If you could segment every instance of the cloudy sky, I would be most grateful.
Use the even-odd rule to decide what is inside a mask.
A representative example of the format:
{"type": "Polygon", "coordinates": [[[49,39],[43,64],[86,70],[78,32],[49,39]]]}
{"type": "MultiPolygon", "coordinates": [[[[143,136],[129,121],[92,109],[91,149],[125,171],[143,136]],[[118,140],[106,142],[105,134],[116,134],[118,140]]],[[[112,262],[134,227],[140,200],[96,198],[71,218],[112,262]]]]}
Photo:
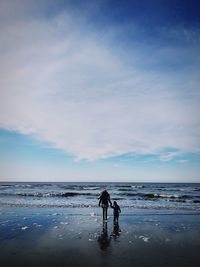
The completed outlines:
{"type": "Polygon", "coordinates": [[[0,0],[0,181],[111,181],[200,182],[200,22],[200,4],[198,0],[135,0],[130,1],[106,0],[56,0],[0,0]]]}

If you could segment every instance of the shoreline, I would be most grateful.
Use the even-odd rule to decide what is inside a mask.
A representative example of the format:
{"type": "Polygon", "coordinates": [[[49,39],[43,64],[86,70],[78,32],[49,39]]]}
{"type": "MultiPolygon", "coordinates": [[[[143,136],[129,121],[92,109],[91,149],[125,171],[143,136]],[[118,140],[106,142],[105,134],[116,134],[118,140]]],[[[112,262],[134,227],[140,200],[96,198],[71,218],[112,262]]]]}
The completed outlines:
{"type": "MultiPolygon", "coordinates": [[[[102,208],[97,205],[79,206],[74,206],[62,205],[64,206],[51,205],[47,206],[47,205],[43,206],[39,205],[15,205],[5,204],[1,205],[0,206],[0,216],[4,214],[12,212],[14,213],[18,211],[27,211],[31,209],[44,211],[47,210],[55,210],[68,212],[70,211],[80,211],[76,214],[79,215],[84,215],[89,216],[91,212],[95,213],[95,215],[101,217],[102,215],[102,208]]],[[[200,210],[192,210],[191,208],[185,209],[164,208],[162,206],[159,208],[155,208],[144,206],[140,207],[128,206],[121,206],[123,212],[119,215],[122,216],[126,216],[153,215],[151,216],[158,215],[200,215],[200,210]]],[[[108,208],[108,214],[109,216],[113,216],[113,211],[114,210],[109,207],[108,208]]],[[[75,213],[73,212],[69,214],[72,215],[75,213]]]]}

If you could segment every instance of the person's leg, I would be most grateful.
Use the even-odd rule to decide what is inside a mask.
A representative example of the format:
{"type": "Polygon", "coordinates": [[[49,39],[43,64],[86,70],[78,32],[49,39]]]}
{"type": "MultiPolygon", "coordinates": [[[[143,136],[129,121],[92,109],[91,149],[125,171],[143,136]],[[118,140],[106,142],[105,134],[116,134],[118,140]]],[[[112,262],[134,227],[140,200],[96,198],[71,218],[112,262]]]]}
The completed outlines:
{"type": "Polygon", "coordinates": [[[116,221],[118,224],[119,215],[118,213],[116,216],[116,221]]]}
{"type": "Polygon", "coordinates": [[[103,220],[105,220],[105,207],[103,207],[103,220]]]}

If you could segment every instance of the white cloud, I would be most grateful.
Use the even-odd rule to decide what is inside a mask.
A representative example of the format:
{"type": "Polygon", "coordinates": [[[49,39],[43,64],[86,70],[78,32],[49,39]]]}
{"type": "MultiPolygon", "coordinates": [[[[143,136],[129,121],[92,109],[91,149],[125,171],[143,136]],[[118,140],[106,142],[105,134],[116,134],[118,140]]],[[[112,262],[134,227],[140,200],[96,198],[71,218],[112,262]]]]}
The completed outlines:
{"type": "Polygon", "coordinates": [[[160,156],[160,160],[163,161],[169,161],[176,157],[176,156],[180,154],[177,152],[165,152],[167,153],[162,153],[160,156]]]}
{"type": "MultiPolygon", "coordinates": [[[[198,71],[191,69],[181,69],[173,73],[165,73],[161,71],[151,71],[143,70],[135,65],[127,65],[105,40],[93,32],[89,31],[74,18],[65,12],[54,17],[46,19],[22,16],[21,9],[19,13],[22,19],[11,18],[10,23],[5,19],[1,27],[1,34],[0,57],[1,61],[0,72],[0,127],[17,131],[23,134],[33,134],[34,137],[49,143],[53,146],[73,155],[78,159],[86,159],[91,160],[129,153],[149,154],[158,153],[167,148],[173,148],[186,152],[200,152],[199,132],[200,128],[199,117],[199,93],[197,89],[198,83],[198,71]]],[[[162,160],[168,160],[175,155],[171,153],[160,156],[162,160]]],[[[136,53],[134,57],[141,58],[136,53]]]]}

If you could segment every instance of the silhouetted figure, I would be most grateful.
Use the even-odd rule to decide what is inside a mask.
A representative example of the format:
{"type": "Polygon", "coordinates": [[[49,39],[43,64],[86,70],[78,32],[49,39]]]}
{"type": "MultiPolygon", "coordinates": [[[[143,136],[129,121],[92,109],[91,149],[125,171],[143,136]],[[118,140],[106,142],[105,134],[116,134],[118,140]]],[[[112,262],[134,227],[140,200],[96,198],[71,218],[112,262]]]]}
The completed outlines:
{"type": "Polygon", "coordinates": [[[111,203],[109,192],[108,194],[107,190],[103,190],[105,191],[102,191],[100,196],[99,199],[99,207],[101,204],[103,211],[103,220],[107,220],[107,210],[110,202],[111,207],[112,205],[112,201],[111,203]]]}
{"type": "Polygon", "coordinates": [[[111,208],[113,208],[114,222],[114,223],[118,223],[119,215],[120,212],[121,214],[121,210],[119,206],[115,200],[113,203],[113,205],[111,205],[111,208]]]}
{"type": "Polygon", "coordinates": [[[107,227],[107,222],[103,222],[103,228],[101,234],[98,239],[98,241],[100,245],[101,250],[105,250],[104,251],[108,248],[110,244],[111,238],[112,237],[108,236],[107,227]]]}

